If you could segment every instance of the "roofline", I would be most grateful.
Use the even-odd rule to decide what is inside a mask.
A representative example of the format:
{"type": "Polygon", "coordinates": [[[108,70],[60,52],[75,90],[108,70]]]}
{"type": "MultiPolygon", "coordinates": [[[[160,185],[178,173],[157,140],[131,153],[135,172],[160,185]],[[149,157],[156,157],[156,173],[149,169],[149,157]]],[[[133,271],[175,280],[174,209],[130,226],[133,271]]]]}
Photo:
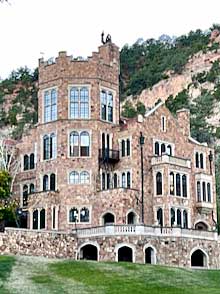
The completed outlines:
{"type": "Polygon", "coordinates": [[[187,138],[192,142],[196,144],[201,146],[208,147],[208,144],[206,142],[202,143],[199,142],[195,139],[190,136],[187,138]]]}
{"type": "Polygon", "coordinates": [[[147,117],[154,113],[158,108],[164,104],[164,102],[162,101],[157,104],[157,105],[144,115],[144,117],[147,117]]]}

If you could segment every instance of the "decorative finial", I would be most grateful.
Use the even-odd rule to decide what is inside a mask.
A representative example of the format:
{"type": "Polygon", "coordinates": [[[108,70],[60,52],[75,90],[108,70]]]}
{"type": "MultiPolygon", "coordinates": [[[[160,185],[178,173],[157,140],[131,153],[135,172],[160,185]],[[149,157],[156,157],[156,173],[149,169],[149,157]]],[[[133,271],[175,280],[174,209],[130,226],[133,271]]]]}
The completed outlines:
{"type": "Polygon", "coordinates": [[[108,34],[105,41],[104,38],[104,30],[101,35],[101,41],[103,45],[107,43],[111,43],[112,42],[111,37],[111,36],[112,35],[108,34]]]}

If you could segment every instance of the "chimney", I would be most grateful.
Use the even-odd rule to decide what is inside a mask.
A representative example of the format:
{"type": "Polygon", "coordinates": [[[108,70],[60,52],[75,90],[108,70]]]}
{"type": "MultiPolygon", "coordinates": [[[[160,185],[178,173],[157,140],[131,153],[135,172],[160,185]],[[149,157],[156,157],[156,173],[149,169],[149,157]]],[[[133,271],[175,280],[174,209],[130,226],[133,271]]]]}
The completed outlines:
{"type": "Polygon", "coordinates": [[[185,137],[186,136],[190,136],[190,111],[187,109],[183,109],[185,108],[181,109],[176,112],[177,114],[177,119],[180,127],[185,137]]]}

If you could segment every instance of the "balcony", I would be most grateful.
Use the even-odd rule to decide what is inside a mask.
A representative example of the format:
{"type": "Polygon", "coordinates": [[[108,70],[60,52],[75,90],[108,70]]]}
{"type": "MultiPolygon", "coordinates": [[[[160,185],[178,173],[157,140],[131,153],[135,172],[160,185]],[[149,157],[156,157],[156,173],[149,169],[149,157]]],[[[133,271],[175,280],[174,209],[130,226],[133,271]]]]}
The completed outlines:
{"type": "Polygon", "coordinates": [[[142,235],[147,236],[168,237],[175,237],[194,238],[198,239],[217,240],[218,236],[217,232],[213,231],[206,231],[187,229],[167,227],[157,227],[141,225],[107,225],[105,226],[100,226],[88,228],[84,228],[74,229],[73,232],[80,238],[94,237],[99,236],[133,236],[142,235]]]}
{"type": "Polygon", "coordinates": [[[165,154],[161,156],[156,156],[152,157],[152,158],[151,162],[152,166],[163,164],[170,164],[178,166],[187,168],[191,168],[191,160],[178,157],[170,156],[166,154],[165,154]]]}
{"type": "Polygon", "coordinates": [[[200,213],[210,213],[213,209],[213,203],[209,202],[204,202],[200,201],[202,202],[197,201],[196,203],[196,207],[200,213]]]}
{"type": "Polygon", "coordinates": [[[99,149],[99,161],[102,163],[106,163],[115,164],[115,163],[119,162],[119,152],[118,150],[114,150],[106,148],[107,149],[99,149]]]}

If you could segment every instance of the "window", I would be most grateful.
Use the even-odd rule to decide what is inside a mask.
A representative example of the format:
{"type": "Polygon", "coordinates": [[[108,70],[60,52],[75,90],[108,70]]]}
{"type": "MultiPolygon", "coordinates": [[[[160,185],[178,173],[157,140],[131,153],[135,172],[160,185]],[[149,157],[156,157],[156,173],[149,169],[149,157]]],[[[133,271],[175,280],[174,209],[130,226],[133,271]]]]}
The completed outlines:
{"type": "Polygon", "coordinates": [[[202,182],[202,186],[203,194],[202,192],[203,198],[204,203],[206,200],[206,183],[204,182],[202,182]]]}
{"type": "Polygon", "coordinates": [[[72,223],[76,222],[81,223],[86,223],[90,222],[90,210],[86,207],[74,207],[69,210],[69,222],[72,223]]]}
{"type": "Polygon", "coordinates": [[[176,174],[176,194],[177,196],[181,196],[181,191],[180,178],[180,174],[176,174]]]}
{"type": "Polygon", "coordinates": [[[80,222],[89,222],[89,209],[85,207],[81,209],[80,212],[80,222]]]}
{"type": "Polygon", "coordinates": [[[89,184],[90,182],[90,175],[88,171],[84,171],[80,172],[76,171],[72,171],[69,175],[69,183],[72,184],[89,184]]]}
{"type": "Polygon", "coordinates": [[[45,209],[41,209],[40,214],[40,229],[45,229],[45,209]]]}
{"type": "Polygon", "coordinates": [[[54,133],[53,133],[49,135],[45,135],[43,138],[43,159],[45,160],[52,159],[56,158],[56,137],[54,133]]]}
{"type": "Polygon", "coordinates": [[[183,213],[183,228],[188,228],[188,215],[186,210],[184,210],[183,213]]]}
{"type": "Polygon", "coordinates": [[[33,183],[31,183],[29,188],[30,194],[33,194],[35,191],[35,187],[33,183]]]}
{"type": "Polygon", "coordinates": [[[80,119],[78,118],[84,119],[88,119],[89,117],[89,92],[88,87],[72,87],[70,90],[70,98],[69,96],[70,104],[70,118],[75,119],[80,119]]]}
{"type": "Polygon", "coordinates": [[[126,156],[125,155],[125,140],[122,140],[121,145],[121,147],[122,157],[126,156]]]}
{"type": "Polygon", "coordinates": [[[182,223],[181,210],[180,209],[177,209],[177,226],[180,226],[180,228],[182,223]]]}
{"type": "Polygon", "coordinates": [[[90,154],[90,136],[88,132],[84,131],[80,133],[74,131],[70,133],[70,156],[75,157],[88,157],[90,154]]]}
{"type": "Polygon", "coordinates": [[[122,174],[122,187],[125,188],[126,186],[126,176],[124,171],[122,174]]]}
{"type": "Polygon", "coordinates": [[[197,181],[197,201],[200,202],[201,202],[201,186],[200,181],[197,181]]]}
{"type": "Polygon", "coordinates": [[[170,156],[174,156],[173,155],[174,144],[169,143],[160,141],[156,141],[155,143],[154,141],[154,154],[160,156],[166,154],[170,156]]]}
{"type": "Polygon", "coordinates": [[[195,164],[196,168],[199,168],[204,169],[204,154],[202,153],[196,152],[195,155],[195,164]]]}
{"type": "Polygon", "coordinates": [[[45,124],[47,122],[53,121],[57,119],[57,91],[56,89],[52,89],[44,92],[44,120],[45,124]]]}
{"type": "Polygon", "coordinates": [[[27,206],[28,204],[28,187],[29,186],[25,185],[23,187],[23,206],[27,206]]]}
{"type": "Polygon", "coordinates": [[[74,171],[70,173],[69,180],[70,184],[79,184],[79,173],[75,171],[74,171]]]}
{"type": "Polygon", "coordinates": [[[105,190],[106,184],[105,186],[106,182],[105,184],[106,180],[106,174],[104,173],[102,173],[102,190],[105,190]]]}
{"type": "Polygon", "coordinates": [[[131,186],[131,177],[130,172],[127,172],[127,188],[130,188],[131,186]]]}
{"type": "Polygon", "coordinates": [[[182,195],[183,197],[187,197],[187,180],[186,175],[183,175],[182,178],[182,195]]]}
{"type": "Polygon", "coordinates": [[[171,225],[172,227],[175,223],[175,211],[172,207],[170,211],[171,215],[171,225]]]}
{"type": "Polygon", "coordinates": [[[128,139],[122,139],[121,142],[121,155],[122,157],[129,156],[130,156],[131,144],[129,137],[128,139]]]}
{"type": "Polygon", "coordinates": [[[32,216],[32,228],[37,230],[38,229],[45,229],[46,227],[46,212],[44,208],[40,209],[42,210],[38,209],[34,210],[32,216]]]}
{"type": "Polygon", "coordinates": [[[130,139],[128,139],[126,140],[127,150],[127,156],[130,156],[130,139]]]}
{"type": "Polygon", "coordinates": [[[69,212],[69,222],[74,222],[78,221],[78,209],[74,207],[75,208],[71,208],[69,212]]]}
{"type": "Polygon", "coordinates": [[[83,184],[89,184],[90,180],[90,177],[89,172],[85,171],[84,171],[80,173],[80,183],[83,184]]]}
{"type": "Polygon", "coordinates": [[[43,178],[43,191],[48,191],[49,189],[49,179],[48,175],[44,175],[43,178]]]}
{"type": "Polygon", "coordinates": [[[50,189],[51,191],[55,191],[56,183],[56,178],[54,173],[53,172],[50,176],[50,189]]]}
{"type": "Polygon", "coordinates": [[[36,211],[33,211],[33,224],[32,225],[33,229],[38,229],[38,210],[34,210],[36,211]]]}
{"type": "Polygon", "coordinates": [[[158,172],[156,175],[156,195],[162,195],[162,176],[161,172],[158,172]]]}
{"type": "Polygon", "coordinates": [[[100,96],[101,102],[101,119],[109,122],[113,122],[113,93],[110,91],[102,90],[101,93],[101,98],[100,96]]]}
{"type": "Polygon", "coordinates": [[[33,153],[31,154],[30,155],[30,169],[34,169],[35,168],[34,157],[34,153],[33,153]]]}
{"type": "Polygon", "coordinates": [[[114,173],[114,179],[113,180],[114,184],[114,188],[117,188],[118,184],[118,178],[117,173],[114,173]]]}
{"type": "Polygon", "coordinates": [[[207,183],[207,192],[208,202],[211,202],[211,187],[210,183],[207,183]]]}
{"type": "Polygon", "coordinates": [[[158,225],[163,226],[163,212],[162,208],[159,208],[157,211],[157,217],[158,225]]]}
{"type": "Polygon", "coordinates": [[[110,175],[111,174],[107,173],[107,189],[110,189],[111,183],[110,175]]]}
{"type": "Polygon", "coordinates": [[[29,156],[28,155],[24,155],[24,171],[29,169],[29,156]]]}
{"type": "Polygon", "coordinates": [[[167,117],[163,116],[161,118],[161,130],[164,132],[166,132],[166,118],[167,117]]]}
{"type": "Polygon", "coordinates": [[[170,174],[170,195],[174,195],[174,187],[175,189],[174,185],[174,181],[175,181],[174,177],[174,173],[172,171],[170,174]]]}

